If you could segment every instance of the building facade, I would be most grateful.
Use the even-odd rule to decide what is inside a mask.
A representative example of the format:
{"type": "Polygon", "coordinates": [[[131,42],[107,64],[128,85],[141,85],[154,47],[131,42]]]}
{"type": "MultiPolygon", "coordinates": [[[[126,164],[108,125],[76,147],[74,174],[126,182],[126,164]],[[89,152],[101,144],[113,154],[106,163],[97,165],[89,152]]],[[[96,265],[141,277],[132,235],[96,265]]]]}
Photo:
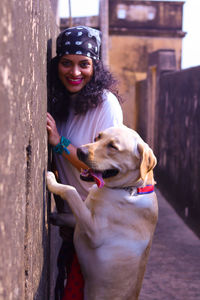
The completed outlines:
{"type": "Polygon", "coordinates": [[[182,39],[185,35],[182,29],[183,2],[145,1],[135,1],[109,0],[109,55],[111,71],[115,74],[119,80],[120,86],[120,91],[125,100],[123,106],[125,121],[126,124],[134,129],[137,128],[138,113],[137,106],[137,100],[135,94],[136,82],[146,78],[148,70],[148,58],[150,53],[160,49],[175,50],[176,56],[176,64],[177,70],[181,68],[182,39]]]}

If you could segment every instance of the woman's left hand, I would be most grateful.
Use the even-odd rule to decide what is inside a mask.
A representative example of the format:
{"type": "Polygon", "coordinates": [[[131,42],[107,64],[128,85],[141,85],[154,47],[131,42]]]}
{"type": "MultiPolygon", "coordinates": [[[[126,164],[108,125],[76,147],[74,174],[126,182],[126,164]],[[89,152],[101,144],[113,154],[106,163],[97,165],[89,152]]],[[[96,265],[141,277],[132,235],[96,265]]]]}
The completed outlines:
{"type": "MultiPolygon", "coordinates": [[[[48,137],[48,141],[52,146],[56,146],[60,141],[60,136],[57,129],[56,123],[54,119],[51,115],[52,114],[47,113],[47,125],[48,137]]],[[[80,171],[82,169],[88,169],[88,166],[78,159],[77,154],[77,148],[71,144],[67,147],[70,153],[71,154],[68,154],[63,151],[63,157],[64,157],[75,167],[80,171]]]]}
{"type": "Polygon", "coordinates": [[[56,146],[60,141],[60,136],[57,129],[56,123],[53,117],[52,117],[50,113],[47,113],[47,127],[48,137],[48,141],[52,146],[56,146]]]}

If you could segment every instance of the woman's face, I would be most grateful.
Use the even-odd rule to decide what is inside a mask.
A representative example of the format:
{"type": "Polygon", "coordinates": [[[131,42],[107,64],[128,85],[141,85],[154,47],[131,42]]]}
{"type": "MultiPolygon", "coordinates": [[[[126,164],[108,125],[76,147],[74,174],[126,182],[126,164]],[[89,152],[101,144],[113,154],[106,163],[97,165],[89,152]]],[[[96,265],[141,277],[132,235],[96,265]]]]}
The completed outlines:
{"type": "Polygon", "coordinates": [[[63,84],[70,93],[76,93],[80,91],[91,79],[93,74],[93,62],[91,58],[85,56],[79,55],[72,55],[68,54],[61,57],[59,62],[58,65],[58,74],[59,78],[63,84]]]}

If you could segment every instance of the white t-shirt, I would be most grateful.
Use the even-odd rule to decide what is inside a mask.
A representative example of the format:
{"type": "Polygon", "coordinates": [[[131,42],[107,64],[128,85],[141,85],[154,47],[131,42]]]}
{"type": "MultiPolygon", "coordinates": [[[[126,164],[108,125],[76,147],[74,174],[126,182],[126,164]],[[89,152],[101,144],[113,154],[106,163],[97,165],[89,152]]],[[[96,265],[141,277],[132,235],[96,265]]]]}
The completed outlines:
{"type": "MultiPolygon", "coordinates": [[[[96,108],[91,109],[84,115],[75,115],[73,107],[71,110],[67,122],[57,122],[57,127],[60,135],[65,137],[70,140],[71,144],[77,147],[89,143],[94,142],[95,137],[97,137],[98,133],[110,127],[115,126],[121,125],[123,121],[123,116],[122,112],[121,107],[116,97],[109,91],[105,91],[103,96],[105,101],[96,108]]],[[[56,165],[61,183],[71,185],[75,187],[79,193],[83,200],[85,200],[88,194],[89,189],[93,183],[92,184],[81,180],[80,177],[80,172],[65,158],[58,154],[54,154],[55,160],[56,165]]]]}

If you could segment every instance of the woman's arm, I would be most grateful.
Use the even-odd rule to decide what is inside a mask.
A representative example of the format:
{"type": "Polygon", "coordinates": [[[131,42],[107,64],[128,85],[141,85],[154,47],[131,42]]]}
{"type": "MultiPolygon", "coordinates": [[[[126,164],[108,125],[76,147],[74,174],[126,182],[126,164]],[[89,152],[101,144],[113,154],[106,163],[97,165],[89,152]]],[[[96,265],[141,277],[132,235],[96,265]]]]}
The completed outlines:
{"type": "MultiPolygon", "coordinates": [[[[60,136],[57,129],[56,123],[54,119],[49,112],[48,114],[47,112],[47,127],[48,137],[48,141],[52,146],[56,146],[60,141],[60,136]]],[[[70,163],[80,171],[82,169],[86,169],[89,167],[86,165],[78,159],[77,154],[76,155],[77,148],[71,144],[68,147],[70,154],[68,154],[63,151],[63,157],[67,159],[70,163]]]]}

